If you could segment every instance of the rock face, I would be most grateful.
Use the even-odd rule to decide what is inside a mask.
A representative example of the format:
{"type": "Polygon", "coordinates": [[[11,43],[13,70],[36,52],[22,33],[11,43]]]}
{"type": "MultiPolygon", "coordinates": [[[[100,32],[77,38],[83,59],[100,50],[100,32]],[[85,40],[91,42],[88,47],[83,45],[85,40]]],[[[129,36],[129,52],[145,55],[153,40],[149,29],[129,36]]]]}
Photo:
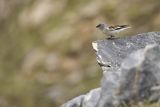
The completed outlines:
{"type": "Polygon", "coordinates": [[[80,97],[77,97],[65,104],[60,107],[96,107],[97,103],[99,100],[100,96],[101,88],[97,88],[92,90],[88,93],[89,94],[78,96],[80,97]]]}
{"type": "Polygon", "coordinates": [[[103,71],[103,76],[101,84],[101,88],[96,89],[87,94],[82,97],[78,97],[74,99],[63,105],[63,107],[113,107],[130,105],[130,104],[139,102],[147,100],[151,102],[159,101],[160,99],[160,45],[159,47],[160,41],[160,32],[149,32],[151,33],[146,33],[137,35],[135,36],[123,38],[112,40],[99,40],[95,42],[93,42],[93,47],[96,52],[97,58],[97,60],[103,71]],[[97,96],[99,97],[94,97],[97,96]]]}

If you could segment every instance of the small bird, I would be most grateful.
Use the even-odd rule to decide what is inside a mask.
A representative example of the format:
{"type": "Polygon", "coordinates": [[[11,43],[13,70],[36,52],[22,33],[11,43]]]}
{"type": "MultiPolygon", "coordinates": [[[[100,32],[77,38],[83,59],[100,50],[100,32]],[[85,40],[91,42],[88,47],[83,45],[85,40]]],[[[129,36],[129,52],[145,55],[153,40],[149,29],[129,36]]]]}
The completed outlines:
{"type": "Polygon", "coordinates": [[[122,25],[108,26],[107,24],[103,23],[99,24],[95,27],[98,28],[107,36],[107,39],[113,39],[118,38],[118,35],[115,34],[118,33],[126,29],[131,28],[129,25],[122,25]]]}

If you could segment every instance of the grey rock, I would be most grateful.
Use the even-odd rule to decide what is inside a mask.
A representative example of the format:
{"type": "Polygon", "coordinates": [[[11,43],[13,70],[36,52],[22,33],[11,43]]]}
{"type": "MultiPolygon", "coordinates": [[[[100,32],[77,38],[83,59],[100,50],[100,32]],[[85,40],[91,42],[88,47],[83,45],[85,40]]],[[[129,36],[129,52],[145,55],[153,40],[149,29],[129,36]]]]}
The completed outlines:
{"type": "Polygon", "coordinates": [[[121,86],[120,85],[119,91],[124,92],[120,94],[122,95],[123,93],[123,96],[127,94],[132,100],[138,101],[145,100],[149,99],[149,101],[152,101],[157,99],[152,99],[156,97],[154,94],[156,93],[160,99],[160,78],[160,46],[158,45],[148,45],[143,49],[139,50],[135,52],[134,52],[125,59],[121,66],[122,78],[120,82],[121,86]]]}
{"type": "Polygon", "coordinates": [[[142,101],[147,100],[151,102],[160,101],[160,46],[159,48],[160,40],[160,32],[148,32],[150,33],[145,33],[130,37],[121,38],[113,40],[99,40],[92,43],[93,47],[96,52],[97,58],[97,60],[103,71],[103,77],[101,83],[101,87],[98,91],[94,90],[80,98],[78,100],[74,99],[63,105],[65,106],[62,107],[114,107],[125,106],[142,101]],[[73,106],[74,104],[78,106],[73,106]],[[94,96],[98,96],[98,98],[96,97],[94,96]],[[95,93],[93,94],[90,93],[95,93]]]}
{"type": "Polygon", "coordinates": [[[62,107],[82,107],[82,103],[84,98],[84,95],[80,95],[82,96],[79,96],[66,103],[61,106],[62,107]]]}
{"type": "MultiPolygon", "coordinates": [[[[99,64],[102,68],[103,72],[103,76],[101,84],[102,88],[101,93],[102,91],[101,97],[99,102],[98,107],[104,107],[105,104],[109,105],[106,107],[112,107],[112,105],[117,105],[119,104],[119,100],[117,100],[117,98],[114,93],[117,92],[119,85],[125,85],[121,83],[121,82],[124,74],[122,72],[121,65],[124,59],[128,56],[134,51],[139,50],[137,49],[142,49],[146,46],[150,44],[160,44],[160,32],[148,32],[150,33],[146,33],[140,34],[136,36],[127,37],[113,40],[100,40],[93,42],[93,48],[95,49],[97,57],[97,60],[99,64]]],[[[128,64],[130,60],[130,62],[131,63],[138,63],[135,61],[129,59],[128,64]]],[[[133,82],[129,74],[129,79],[125,81],[133,82]]]]}
{"type": "MultiPolygon", "coordinates": [[[[125,106],[134,103],[142,102],[147,100],[151,102],[156,102],[160,100],[160,52],[160,46],[158,45],[148,45],[143,49],[141,49],[134,52],[129,55],[122,63],[120,67],[119,73],[116,75],[120,75],[119,76],[117,79],[113,78],[109,82],[108,79],[103,81],[109,84],[103,85],[105,87],[101,87],[104,88],[101,95],[102,95],[99,102],[98,107],[110,107],[125,106]],[[116,81],[117,83],[118,84],[114,84],[112,81],[116,81]],[[109,95],[107,94],[110,93],[109,95]],[[111,88],[110,86],[111,84],[111,88]]],[[[116,74],[105,74],[109,76],[115,76],[116,74]]]]}
{"type": "Polygon", "coordinates": [[[129,37],[125,37],[117,39],[111,40],[103,39],[105,40],[99,40],[92,43],[93,47],[96,52],[97,56],[97,60],[100,65],[103,69],[103,71],[109,70],[110,71],[115,71],[119,68],[121,64],[124,59],[125,58],[132,52],[139,49],[144,48],[146,45],[151,44],[160,44],[160,32],[148,32],[150,33],[137,34],[139,35],[129,37]]]}
{"type": "Polygon", "coordinates": [[[80,95],[82,96],[77,97],[70,101],[65,104],[64,104],[60,107],[96,107],[98,101],[99,101],[101,90],[101,88],[97,88],[90,91],[90,92],[85,95],[80,95]]]}
{"type": "MultiPolygon", "coordinates": [[[[106,40],[108,39],[100,40],[96,41],[92,43],[93,47],[96,52],[97,58],[97,60],[99,64],[102,68],[103,72],[103,76],[101,84],[102,86],[102,93],[106,93],[104,94],[102,94],[101,99],[103,99],[104,95],[107,101],[111,102],[109,100],[113,101],[112,100],[114,99],[110,97],[109,96],[110,95],[113,97],[112,92],[114,92],[117,90],[116,86],[120,84],[119,83],[118,81],[120,81],[122,73],[121,72],[120,68],[121,64],[125,58],[129,55],[134,51],[141,49],[150,44],[160,44],[160,32],[151,32],[147,33],[139,34],[135,36],[121,38],[113,40],[106,40]],[[107,100],[106,95],[109,97],[108,100],[107,100]]],[[[101,104],[101,101],[100,102],[101,104]]]]}
{"type": "Polygon", "coordinates": [[[97,88],[92,90],[87,94],[85,96],[83,102],[82,107],[96,107],[97,104],[99,100],[101,91],[101,88],[97,88]]]}

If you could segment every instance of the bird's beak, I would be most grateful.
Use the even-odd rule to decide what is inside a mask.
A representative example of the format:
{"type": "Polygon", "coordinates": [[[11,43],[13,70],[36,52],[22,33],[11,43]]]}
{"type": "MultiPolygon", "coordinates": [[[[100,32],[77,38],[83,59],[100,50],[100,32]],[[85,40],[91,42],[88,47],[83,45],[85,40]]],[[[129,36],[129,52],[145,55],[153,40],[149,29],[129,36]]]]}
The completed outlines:
{"type": "Polygon", "coordinates": [[[99,23],[96,27],[96,28],[100,27],[100,25],[99,23]]]}

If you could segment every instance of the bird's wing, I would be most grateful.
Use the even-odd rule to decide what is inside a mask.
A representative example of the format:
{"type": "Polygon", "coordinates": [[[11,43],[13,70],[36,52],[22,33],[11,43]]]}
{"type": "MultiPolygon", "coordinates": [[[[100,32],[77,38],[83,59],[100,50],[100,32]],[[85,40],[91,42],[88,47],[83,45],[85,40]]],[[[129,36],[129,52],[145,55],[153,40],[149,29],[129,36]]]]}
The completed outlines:
{"type": "Polygon", "coordinates": [[[110,26],[109,29],[111,31],[118,30],[126,28],[130,28],[130,26],[128,25],[117,25],[115,26],[110,26]]]}

